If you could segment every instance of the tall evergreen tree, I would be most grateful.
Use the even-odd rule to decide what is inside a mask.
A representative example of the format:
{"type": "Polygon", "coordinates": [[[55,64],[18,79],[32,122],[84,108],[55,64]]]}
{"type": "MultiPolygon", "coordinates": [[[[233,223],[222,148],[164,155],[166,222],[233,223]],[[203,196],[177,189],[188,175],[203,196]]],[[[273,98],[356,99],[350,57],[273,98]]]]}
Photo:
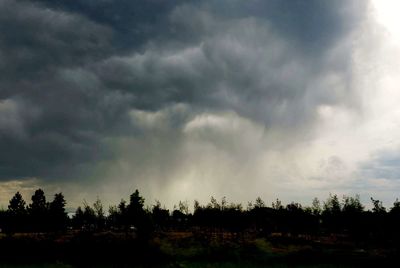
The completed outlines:
{"type": "Polygon", "coordinates": [[[79,206],[76,210],[76,211],[72,219],[72,223],[74,228],[77,229],[82,229],[82,228],[84,224],[84,213],[81,207],[79,206]]]}
{"type": "Polygon", "coordinates": [[[42,189],[37,189],[31,199],[32,201],[33,202],[29,205],[29,209],[31,213],[42,213],[46,211],[47,210],[47,206],[46,199],[44,192],[42,189]]]}
{"type": "Polygon", "coordinates": [[[135,192],[130,195],[130,201],[127,207],[128,219],[129,224],[133,225],[136,229],[137,227],[138,232],[141,237],[147,237],[147,236],[150,232],[153,226],[152,225],[151,220],[149,215],[144,209],[144,203],[145,199],[141,196],[140,195],[138,190],[136,188],[135,192]]]}
{"type": "Polygon", "coordinates": [[[27,224],[26,217],[26,204],[22,196],[18,191],[11,199],[9,202],[7,213],[7,216],[5,220],[5,229],[6,231],[15,232],[25,231],[27,227],[26,224],[27,224]]]}
{"type": "Polygon", "coordinates": [[[8,211],[12,214],[16,214],[14,215],[21,214],[25,214],[26,210],[26,204],[22,196],[19,192],[16,192],[16,193],[9,202],[8,209],[8,211]]]}
{"type": "Polygon", "coordinates": [[[64,230],[66,227],[68,223],[68,217],[66,212],[65,209],[66,202],[64,197],[62,193],[56,193],[53,200],[49,205],[49,218],[52,230],[57,231],[64,230]]]}
{"type": "Polygon", "coordinates": [[[43,231],[47,230],[50,224],[48,217],[48,203],[46,202],[46,198],[43,190],[41,189],[37,189],[31,198],[32,202],[29,206],[28,209],[29,216],[31,220],[31,227],[32,231],[43,231]]]}

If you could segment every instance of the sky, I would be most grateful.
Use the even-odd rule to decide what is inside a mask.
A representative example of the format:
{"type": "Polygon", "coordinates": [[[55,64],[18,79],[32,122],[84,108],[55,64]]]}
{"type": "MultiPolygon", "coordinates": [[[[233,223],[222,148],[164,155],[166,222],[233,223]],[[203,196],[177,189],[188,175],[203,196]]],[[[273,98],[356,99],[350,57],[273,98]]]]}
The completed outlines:
{"type": "Polygon", "coordinates": [[[315,197],[325,200],[331,192],[339,196],[359,194],[366,205],[373,196],[389,208],[400,193],[400,33],[399,2],[395,0],[341,0],[331,1],[309,0],[247,0],[196,1],[192,0],[84,0],[0,0],[0,205],[6,208],[9,200],[16,191],[22,192],[27,202],[35,189],[42,187],[50,200],[55,192],[63,192],[71,209],[84,201],[92,202],[98,197],[106,204],[115,204],[138,188],[149,206],[159,200],[169,208],[181,200],[207,202],[211,196],[245,204],[259,196],[269,204],[278,197],[285,203],[293,201],[308,204],[315,197]]]}

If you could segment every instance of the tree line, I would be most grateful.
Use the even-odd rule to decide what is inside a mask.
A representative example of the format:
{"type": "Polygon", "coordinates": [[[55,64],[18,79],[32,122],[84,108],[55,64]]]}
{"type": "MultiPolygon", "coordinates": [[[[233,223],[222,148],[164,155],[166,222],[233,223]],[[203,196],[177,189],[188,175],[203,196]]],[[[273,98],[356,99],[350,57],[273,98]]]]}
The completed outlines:
{"type": "Polygon", "coordinates": [[[66,201],[62,193],[55,194],[53,199],[51,202],[47,202],[43,189],[37,189],[31,197],[31,202],[28,206],[19,192],[14,195],[9,202],[8,209],[6,210],[0,211],[0,227],[3,232],[41,232],[60,231],[65,230],[68,226],[68,217],[65,209],[66,201]]]}
{"type": "Polygon", "coordinates": [[[193,230],[210,233],[220,232],[229,232],[233,234],[239,234],[245,232],[254,232],[260,235],[270,235],[274,233],[286,234],[291,236],[306,235],[344,234],[357,238],[371,237],[380,238],[388,237],[395,238],[400,237],[400,201],[396,200],[390,209],[386,209],[381,201],[371,198],[372,209],[366,210],[358,195],[340,197],[330,194],[324,203],[314,198],[311,206],[303,206],[299,203],[293,202],[285,205],[278,199],[269,206],[259,197],[253,202],[249,202],[245,209],[241,204],[229,203],[225,197],[218,201],[213,196],[207,205],[201,205],[198,201],[194,201],[193,213],[190,211],[188,202],[181,202],[171,211],[167,209],[158,201],[150,207],[145,207],[145,200],[136,189],[130,196],[128,201],[122,200],[118,205],[110,206],[106,212],[99,198],[93,204],[89,204],[85,201],[82,206],[78,207],[73,217],[68,217],[65,209],[66,201],[62,193],[55,194],[51,202],[47,202],[43,189],[37,189],[32,196],[30,205],[26,203],[18,191],[9,202],[8,209],[0,211],[0,227],[2,231],[7,233],[24,232],[61,232],[69,230],[77,230],[85,232],[111,231],[120,232],[134,232],[146,237],[155,231],[184,230],[193,230]]]}

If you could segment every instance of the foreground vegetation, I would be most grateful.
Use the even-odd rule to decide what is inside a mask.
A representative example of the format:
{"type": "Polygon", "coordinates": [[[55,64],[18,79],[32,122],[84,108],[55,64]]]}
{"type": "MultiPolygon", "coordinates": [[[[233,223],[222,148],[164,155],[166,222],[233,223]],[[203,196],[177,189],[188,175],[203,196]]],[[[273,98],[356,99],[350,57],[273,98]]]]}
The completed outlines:
{"type": "Polygon", "coordinates": [[[139,239],[132,233],[124,233],[107,231],[90,233],[79,231],[69,231],[64,233],[54,234],[39,234],[27,233],[0,237],[0,258],[4,267],[22,267],[30,265],[40,266],[45,264],[50,267],[73,267],[77,266],[92,267],[267,267],[346,267],[365,266],[372,267],[385,265],[398,259],[398,249],[381,244],[360,243],[354,242],[351,238],[343,236],[321,236],[317,239],[311,239],[303,237],[294,237],[275,234],[265,237],[261,237],[254,233],[243,233],[240,237],[224,232],[216,233],[210,236],[194,231],[157,231],[145,240],[139,239]]]}
{"type": "Polygon", "coordinates": [[[2,230],[0,237],[0,260],[7,265],[22,265],[35,263],[53,265],[65,265],[147,267],[262,267],[266,265],[274,267],[299,266],[313,267],[358,266],[371,266],[395,260],[399,252],[400,227],[400,202],[396,200],[390,209],[384,208],[379,200],[372,199],[372,210],[365,210],[358,196],[344,196],[341,200],[335,195],[330,195],[324,203],[315,198],[309,208],[297,203],[283,204],[277,199],[269,208],[260,197],[243,209],[241,204],[228,203],[224,197],[220,202],[212,197],[208,204],[202,205],[195,201],[192,214],[186,202],[181,202],[172,212],[166,209],[158,202],[150,208],[145,208],[144,199],[137,190],[130,196],[129,203],[123,200],[116,206],[111,206],[106,214],[99,199],[92,205],[85,203],[77,209],[75,215],[68,219],[65,209],[66,201],[61,193],[56,194],[51,202],[47,202],[43,191],[39,188],[31,198],[31,203],[27,205],[20,194],[16,193],[10,202],[7,210],[0,212],[0,226],[2,230]]]}

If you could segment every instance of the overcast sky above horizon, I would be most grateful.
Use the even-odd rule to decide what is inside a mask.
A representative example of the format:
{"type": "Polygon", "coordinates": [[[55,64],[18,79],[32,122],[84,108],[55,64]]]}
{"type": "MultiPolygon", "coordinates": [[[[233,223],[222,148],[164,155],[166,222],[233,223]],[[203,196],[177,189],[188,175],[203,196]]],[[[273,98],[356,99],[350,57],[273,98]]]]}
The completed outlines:
{"type": "Polygon", "coordinates": [[[33,190],[41,186],[49,196],[61,190],[72,208],[80,204],[84,198],[90,203],[98,196],[107,204],[115,204],[138,187],[150,206],[156,198],[169,207],[181,200],[208,202],[211,195],[244,204],[260,195],[268,204],[278,197],[286,202],[310,203],[313,197],[324,199],[331,193],[342,195],[360,194],[365,204],[372,197],[382,200],[388,208],[400,194],[400,42],[400,18],[397,13],[400,7],[397,0],[295,0],[291,1],[269,0],[172,1],[154,0],[86,0],[82,1],[44,0],[0,0],[0,205],[7,206],[8,201],[16,191],[21,191],[28,201],[33,190]]]}

